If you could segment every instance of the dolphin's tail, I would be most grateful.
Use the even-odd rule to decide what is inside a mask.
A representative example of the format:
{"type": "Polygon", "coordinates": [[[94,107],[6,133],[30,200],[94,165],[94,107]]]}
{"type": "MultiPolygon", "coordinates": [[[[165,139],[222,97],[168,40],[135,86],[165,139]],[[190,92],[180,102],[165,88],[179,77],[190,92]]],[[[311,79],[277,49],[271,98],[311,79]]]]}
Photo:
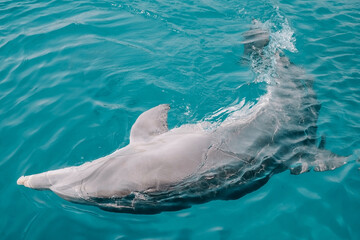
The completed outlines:
{"type": "Polygon", "coordinates": [[[243,41],[240,43],[244,44],[244,53],[242,58],[243,60],[248,59],[248,58],[251,53],[255,53],[256,54],[261,55],[262,53],[263,48],[269,44],[270,39],[270,35],[269,31],[262,26],[261,22],[258,22],[260,21],[253,19],[251,29],[243,33],[243,41]]]}

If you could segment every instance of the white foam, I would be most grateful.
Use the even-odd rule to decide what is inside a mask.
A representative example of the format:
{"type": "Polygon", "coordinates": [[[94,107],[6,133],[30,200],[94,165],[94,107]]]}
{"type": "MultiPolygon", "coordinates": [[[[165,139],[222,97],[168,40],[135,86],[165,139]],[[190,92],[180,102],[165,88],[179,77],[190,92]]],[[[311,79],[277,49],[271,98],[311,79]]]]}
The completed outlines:
{"type": "Polygon", "coordinates": [[[265,82],[269,84],[275,84],[277,76],[276,71],[276,54],[280,52],[286,51],[293,52],[297,52],[295,44],[296,40],[294,36],[294,32],[286,18],[282,16],[277,7],[275,7],[275,11],[274,15],[270,19],[263,23],[258,22],[256,26],[267,31],[270,33],[270,40],[268,45],[263,50],[263,54],[261,58],[260,56],[253,54],[250,57],[250,65],[256,76],[255,82],[265,82]]]}

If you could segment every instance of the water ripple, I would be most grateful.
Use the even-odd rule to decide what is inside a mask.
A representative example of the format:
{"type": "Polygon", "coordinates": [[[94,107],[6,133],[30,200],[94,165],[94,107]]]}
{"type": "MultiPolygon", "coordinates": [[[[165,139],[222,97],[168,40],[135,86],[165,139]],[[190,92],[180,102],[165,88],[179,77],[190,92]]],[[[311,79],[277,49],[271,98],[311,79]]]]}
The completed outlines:
{"type": "Polygon", "coordinates": [[[360,3],[349,0],[333,1],[329,0],[261,1],[138,1],[50,1],[34,1],[0,1],[0,130],[0,169],[3,182],[0,186],[2,194],[0,229],[4,239],[92,239],[143,239],[147,238],[168,239],[262,239],[271,237],[278,239],[360,239],[358,217],[360,198],[358,188],[360,181],[359,160],[360,152],[360,92],[358,83],[360,78],[360,3]],[[326,136],[326,148],[343,155],[353,155],[353,162],[332,172],[317,173],[313,172],[294,176],[286,172],[275,176],[262,188],[236,201],[215,201],[178,212],[149,216],[108,213],[95,208],[66,202],[50,193],[31,191],[16,186],[16,180],[20,175],[80,164],[108,154],[127,143],[131,126],[142,111],[162,103],[172,103],[169,119],[170,126],[196,122],[205,118],[215,121],[231,114],[231,107],[244,108],[255,102],[263,93],[263,84],[255,83],[255,74],[239,61],[243,52],[242,35],[254,18],[268,23],[276,39],[274,49],[282,48],[293,63],[300,66],[315,79],[315,90],[322,105],[318,123],[318,135],[326,136]],[[288,32],[281,32],[283,20],[281,16],[287,19],[288,32]],[[217,117],[210,115],[219,109],[217,117]],[[294,36],[293,40],[284,38],[294,36]]]}

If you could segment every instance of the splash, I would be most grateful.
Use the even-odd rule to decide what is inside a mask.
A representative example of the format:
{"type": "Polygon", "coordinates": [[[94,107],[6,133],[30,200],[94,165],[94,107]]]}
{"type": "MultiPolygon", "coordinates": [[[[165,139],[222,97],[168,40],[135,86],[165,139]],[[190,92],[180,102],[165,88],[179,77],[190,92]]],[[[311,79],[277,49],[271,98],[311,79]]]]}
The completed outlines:
{"type": "MultiPolygon", "coordinates": [[[[253,19],[252,24],[252,28],[260,29],[269,33],[269,44],[262,49],[261,54],[257,51],[252,51],[248,57],[247,61],[252,71],[254,72],[255,76],[253,83],[257,83],[276,84],[278,77],[276,70],[276,56],[280,53],[287,51],[294,53],[298,51],[295,45],[296,40],[294,36],[294,31],[291,27],[288,21],[280,12],[279,7],[274,7],[274,12],[268,20],[262,22],[253,19]]],[[[248,102],[244,99],[236,99],[233,103],[226,107],[221,108],[210,116],[204,119],[202,122],[215,122],[211,128],[219,126],[221,122],[228,124],[234,121],[244,120],[244,121],[248,120],[248,114],[256,102],[248,102]]],[[[261,99],[266,100],[266,96],[262,96],[261,99]]],[[[244,13],[240,11],[242,15],[244,13]]]]}
{"type": "Polygon", "coordinates": [[[287,51],[295,53],[297,50],[295,44],[296,40],[294,36],[294,31],[291,27],[288,21],[280,12],[278,7],[274,7],[275,11],[269,19],[263,23],[259,22],[256,27],[269,32],[270,34],[269,43],[263,50],[261,58],[255,53],[250,54],[250,66],[256,76],[254,81],[255,83],[264,82],[268,84],[272,84],[276,83],[276,79],[277,77],[275,69],[276,69],[276,54],[281,53],[284,51],[287,51]]]}
{"type": "Polygon", "coordinates": [[[270,32],[271,34],[270,40],[269,47],[268,49],[269,53],[275,53],[278,51],[286,50],[292,52],[296,52],[298,51],[295,46],[296,39],[295,39],[294,35],[294,31],[291,27],[287,19],[280,12],[279,8],[275,6],[275,12],[272,16],[271,19],[265,22],[264,25],[270,32]]]}

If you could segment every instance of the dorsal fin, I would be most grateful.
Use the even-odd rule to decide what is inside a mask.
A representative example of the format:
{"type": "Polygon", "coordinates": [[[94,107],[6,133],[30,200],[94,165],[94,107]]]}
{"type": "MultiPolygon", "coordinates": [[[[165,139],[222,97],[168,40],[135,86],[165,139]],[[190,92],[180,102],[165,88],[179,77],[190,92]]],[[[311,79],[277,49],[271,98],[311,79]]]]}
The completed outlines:
{"type": "Polygon", "coordinates": [[[168,126],[167,121],[168,111],[171,107],[167,104],[162,104],[147,111],[141,114],[138,118],[134,124],[131,129],[130,136],[130,144],[140,141],[146,141],[153,136],[159,135],[168,131],[168,126]]]}

